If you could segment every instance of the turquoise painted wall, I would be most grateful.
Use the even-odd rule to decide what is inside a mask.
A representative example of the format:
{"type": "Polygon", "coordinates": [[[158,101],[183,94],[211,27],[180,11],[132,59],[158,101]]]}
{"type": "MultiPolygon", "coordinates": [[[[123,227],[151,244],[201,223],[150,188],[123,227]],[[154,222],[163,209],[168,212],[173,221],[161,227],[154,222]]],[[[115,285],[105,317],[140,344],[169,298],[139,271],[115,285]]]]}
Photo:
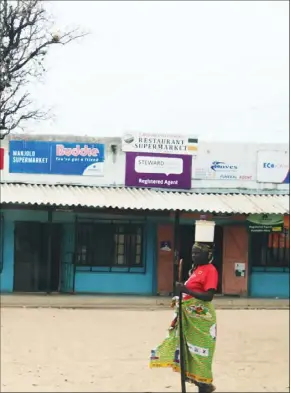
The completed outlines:
{"type": "Polygon", "coordinates": [[[14,267],[14,225],[15,221],[40,221],[44,222],[47,221],[47,212],[37,212],[10,210],[3,210],[2,213],[4,217],[4,237],[3,264],[3,268],[2,272],[0,276],[0,288],[1,292],[13,292],[14,267]]]}
{"type": "MultiPolygon", "coordinates": [[[[153,221],[146,222],[146,233],[147,241],[145,242],[144,259],[146,266],[145,273],[140,272],[138,268],[132,273],[117,272],[116,268],[114,272],[95,271],[91,272],[85,269],[77,269],[75,279],[75,283],[73,283],[73,272],[72,257],[74,250],[74,222],[76,218],[76,214],[69,212],[53,212],[53,222],[63,224],[62,255],[62,265],[61,290],[64,292],[72,292],[74,286],[75,292],[90,293],[141,294],[156,294],[156,232],[158,217],[153,221]]],[[[13,292],[14,240],[14,225],[15,221],[35,221],[48,222],[48,213],[44,211],[12,210],[4,210],[4,264],[2,273],[0,277],[1,289],[2,292],[13,292]]],[[[108,218],[112,219],[117,217],[111,216],[87,214],[77,214],[81,218],[108,218]]],[[[136,219],[136,217],[123,216],[124,220],[132,219],[136,219]]]]}
{"type": "Polygon", "coordinates": [[[4,221],[4,229],[3,234],[4,238],[3,247],[3,268],[2,272],[0,276],[0,288],[1,292],[12,292],[13,288],[13,271],[14,249],[13,245],[14,243],[14,222],[10,221],[4,221]]]}
{"type": "Polygon", "coordinates": [[[262,271],[262,269],[258,268],[253,268],[249,279],[250,293],[250,297],[266,297],[273,298],[271,297],[286,298],[290,298],[290,271],[285,271],[284,273],[283,269],[277,268],[270,268],[266,271],[262,271]]]}

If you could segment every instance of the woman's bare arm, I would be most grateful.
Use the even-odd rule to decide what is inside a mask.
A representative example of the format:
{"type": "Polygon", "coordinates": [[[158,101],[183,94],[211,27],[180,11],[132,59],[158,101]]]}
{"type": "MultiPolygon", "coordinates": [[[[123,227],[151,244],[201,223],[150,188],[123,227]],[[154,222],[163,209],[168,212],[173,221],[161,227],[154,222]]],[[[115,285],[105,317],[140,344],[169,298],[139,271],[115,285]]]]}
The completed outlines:
{"type": "Polygon", "coordinates": [[[198,292],[194,292],[188,289],[184,284],[180,283],[176,283],[176,287],[178,291],[189,295],[199,300],[206,301],[212,301],[216,291],[215,289],[210,289],[207,291],[202,293],[198,292]]]}
{"type": "Polygon", "coordinates": [[[205,301],[208,302],[213,300],[216,291],[214,290],[216,289],[210,289],[206,292],[202,293],[194,292],[191,291],[186,288],[187,292],[186,293],[191,296],[199,300],[205,301]]]}

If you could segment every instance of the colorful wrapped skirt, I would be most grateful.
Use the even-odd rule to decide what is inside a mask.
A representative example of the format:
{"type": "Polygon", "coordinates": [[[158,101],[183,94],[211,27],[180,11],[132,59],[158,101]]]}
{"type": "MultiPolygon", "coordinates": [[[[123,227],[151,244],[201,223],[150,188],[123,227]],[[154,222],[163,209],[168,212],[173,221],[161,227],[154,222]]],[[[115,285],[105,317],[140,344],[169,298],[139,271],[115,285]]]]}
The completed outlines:
{"type": "MultiPolygon", "coordinates": [[[[205,302],[192,298],[182,302],[182,320],[184,344],[184,351],[186,378],[187,382],[194,383],[199,386],[202,384],[211,385],[213,380],[212,371],[212,363],[215,350],[216,338],[216,315],[214,307],[211,302],[205,302]]],[[[176,300],[175,309],[175,317],[169,329],[168,335],[164,341],[151,352],[150,363],[150,367],[170,367],[175,371],[180,372],[180,351],[178,311],[178,303],[176,300]]]]}

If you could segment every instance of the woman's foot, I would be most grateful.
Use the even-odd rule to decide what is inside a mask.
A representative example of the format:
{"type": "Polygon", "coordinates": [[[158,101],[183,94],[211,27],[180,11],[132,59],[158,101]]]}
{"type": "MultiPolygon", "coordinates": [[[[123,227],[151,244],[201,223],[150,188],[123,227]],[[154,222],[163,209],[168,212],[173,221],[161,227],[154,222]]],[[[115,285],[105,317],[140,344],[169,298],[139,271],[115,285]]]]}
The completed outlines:
{"type": "Polygon", "coordinates": [[[199,393],[213,393],[216,389],[216,387],[212,384],[200,384],[199,383],[198,388],[199,393]]]}

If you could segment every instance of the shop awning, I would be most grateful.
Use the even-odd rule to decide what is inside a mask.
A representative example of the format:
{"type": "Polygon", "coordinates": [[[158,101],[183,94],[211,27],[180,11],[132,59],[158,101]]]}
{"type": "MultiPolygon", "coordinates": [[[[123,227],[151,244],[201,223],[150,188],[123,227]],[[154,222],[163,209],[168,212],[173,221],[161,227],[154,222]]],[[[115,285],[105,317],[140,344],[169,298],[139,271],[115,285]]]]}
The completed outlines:
{"type": "Polygon", "coordinates": [[[278,195],[274,196],[266,195],[219,194],[206,194],[186,192],[171,192],[148,189],[141,189],[118,187],[96,187],[52,185],[1,183],[0,188],[0,196],[2,204],[36,205],[72,207],[103,208],[132,209],[158,211],[173,210],[200,212],[249,214],[260,213],[264,213],[289,214],[289,195],[278,195]]]}

